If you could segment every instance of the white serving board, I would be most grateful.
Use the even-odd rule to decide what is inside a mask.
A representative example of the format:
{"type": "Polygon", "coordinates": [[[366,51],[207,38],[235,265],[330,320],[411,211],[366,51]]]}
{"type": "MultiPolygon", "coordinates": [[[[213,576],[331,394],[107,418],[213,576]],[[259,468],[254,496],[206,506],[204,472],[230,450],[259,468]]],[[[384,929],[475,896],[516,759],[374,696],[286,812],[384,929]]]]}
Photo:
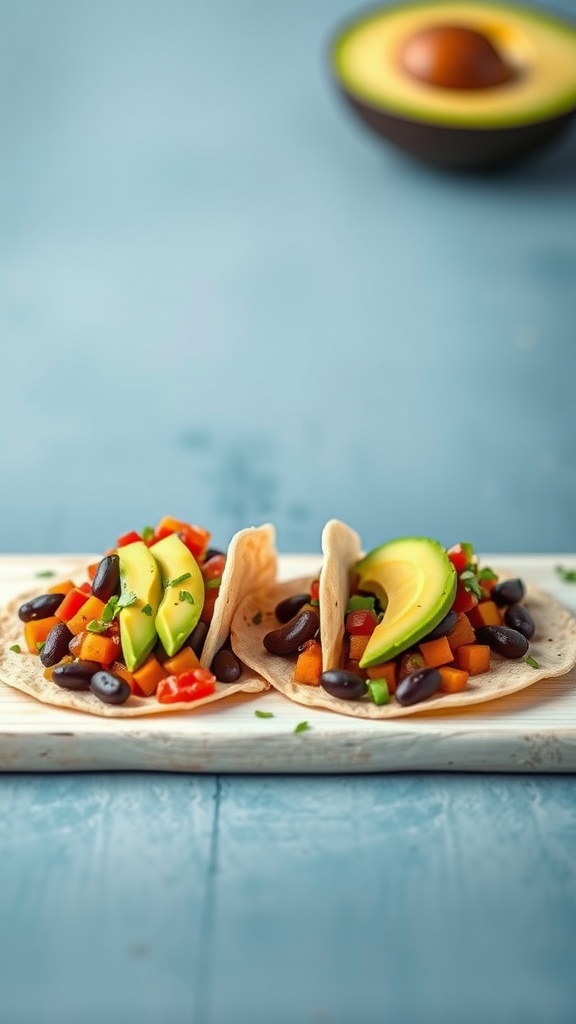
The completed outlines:
{"type": "MultiPolygon", "coordinates": [[[[189,713],[117,720],[47,706],[0,683],[0,771],[146,770],[185,772],[286,773],[363,772],[424,770],[539,772],[576,772],[576,669],[560,679],[542,681],[511,696],[465,710],[417,715],[382,721],[362,721],[294,704],[274,692],[233,697],[189,713]],[[262,719],[255,715],[256,710],[272,712],[274,717],[262,719]],[[310,728],[295,734],[296,726],[305,720],[310,728]]],[[[481,562],[498,565],[548,591],[576,614],[576,584],[562,583],[556,571],[557,564],[576,569],[576,555],[484,555],[481,562]]],[[[61,578],[98,556],[0,555],[0,604],[40,583],[38,572],[53,569],[61,578]]],[[[291,555],[280,557],[280,576],[285,579],[318,571],[320,557],[291,555]]]]}

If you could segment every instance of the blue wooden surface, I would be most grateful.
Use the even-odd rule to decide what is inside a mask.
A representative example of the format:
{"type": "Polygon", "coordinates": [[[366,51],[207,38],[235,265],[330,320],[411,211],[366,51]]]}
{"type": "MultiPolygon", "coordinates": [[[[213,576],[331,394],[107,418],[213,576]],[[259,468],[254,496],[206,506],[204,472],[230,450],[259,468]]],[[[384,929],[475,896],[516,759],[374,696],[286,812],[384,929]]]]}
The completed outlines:
{"type": "MultiPolygon", "coordinates": [[[[329,84],[324,60],[327,38],[352,5],[343,0],[273,4],[258,0],[102,0],[97,4],[9,0],[0,7],[0,328],[2,379],[0,467],[3,551],[101,551],[120,532],[170,512],[208,524],[222,544],[235,528],[270,517],[283,550],[317,550],[321,525],[332,514],[348,518],[369,545],[400,532],[425,532],[447,543],[466,536],[482,551],[572,551],[575,543],[576,491],[573,397],[575,374],[576,134],[517,171],[486,177],[439,174],[410,163],[370,138],[341,108],[329,84]]],[[[236,778],[106,775],[0,776],[0,1024],[230,1023],[435,1024],[573,1023],[576,1000],[576,797],[572,778],[438,775],[335,778],[236,778]]],[[[576,17],[574,0],[555,7],[576,17]]]]}
{"type": "Polygon", "coordinates": [[[576,831],[574,782],[571,778],[484,776],[422,776],[278,778],[104,775],[0,777],[0,987],[2,1024],[131,1023],[262,1024],[377,1022],[451,1024],[573,1022],[576,999],[576,831]]]}
{"type": "MultiPolygon", "coordinates": [[[[573,550],[576,488],[573,403],[576,246],[576,131],[531,163],[503,175],[457,177],[416,166],[382,145],[349,117],[329,84],[325,58],[328,38],[353,7],[349,0],[296,0],[282,5],[260,0],[107,0],[85,5],[71,0],[5,0],[0,9],[0,338],[3,343],[0,464],[3,551],[102,550],[122,531],[152,521],[166,512],[206,523],[222,544],[238,526],[271,517],[283,550],[317,550],[321,524],[333,514],[351,520],[369,546],[398,533],[430,533],[448,544],[465,536],[484,550],[573,550]]],[[[562,0],[555,8],[576,18],[576,0],[562,0]]]]}

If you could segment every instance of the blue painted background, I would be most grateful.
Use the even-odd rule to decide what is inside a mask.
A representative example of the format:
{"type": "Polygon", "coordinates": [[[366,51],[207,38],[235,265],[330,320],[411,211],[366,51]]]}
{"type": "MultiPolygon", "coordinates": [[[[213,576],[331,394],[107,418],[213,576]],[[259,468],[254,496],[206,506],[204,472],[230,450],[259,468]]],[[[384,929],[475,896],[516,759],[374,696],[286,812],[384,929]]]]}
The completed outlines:
{"type": "MultiPolygon", "coordinates": [[[[238,527],[267,519],[276,522],[281,550],[317,550],[323,521],[341,515],[360,530],[366,547],[407,531],[431,534],[446,543],[471,538],[483,551],[576,549],[576,456],[574,403],[576,372],[576,131],[526,166],[502,175],[456,177],[414,165],[370,136],[341,106],[327,77],[325,52],[332,30],[353,8],[349,0],[243,0],[105,0],[100,2],[6,0],[0,9],[0,130],[1,547],[5,551],[101,550],[122,532],[169,513],[209,525],[220,544],[238,527]]],[[[576,17],[575,1],[555,7],[576,17]]]]}

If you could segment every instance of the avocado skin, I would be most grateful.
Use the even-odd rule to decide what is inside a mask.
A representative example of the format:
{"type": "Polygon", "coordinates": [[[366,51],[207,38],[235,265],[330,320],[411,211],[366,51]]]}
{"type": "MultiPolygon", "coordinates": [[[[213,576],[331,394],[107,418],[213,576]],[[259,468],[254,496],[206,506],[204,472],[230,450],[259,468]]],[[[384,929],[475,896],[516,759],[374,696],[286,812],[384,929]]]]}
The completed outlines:
{"type": "Polygon", "coordinates": [[[338,83],[338,92],[358,118],[375,133],[413,158],[442,168],[465,171],[497,169],[519,162],[549,145],[566,131],[576,115],[576,110],[539,122],[500,128],[454,127],[422,122],[394,115],[373,107],[352,96],[338,83]]]}

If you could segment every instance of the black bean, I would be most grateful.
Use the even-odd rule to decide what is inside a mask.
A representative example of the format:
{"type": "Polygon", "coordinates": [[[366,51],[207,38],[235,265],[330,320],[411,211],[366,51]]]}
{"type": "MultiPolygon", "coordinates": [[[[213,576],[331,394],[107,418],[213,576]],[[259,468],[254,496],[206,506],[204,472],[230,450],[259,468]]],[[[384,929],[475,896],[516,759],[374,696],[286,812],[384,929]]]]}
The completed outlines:
{"type": "Polygon", "coordinates": [[[476,637],[478,642],[489,646],[491,650],[504,657],[514,659],[522,657],[527,653],[529,646],[528,639],[516,629],[505,626],[484,626],[476,629],[476,637]]]}
{"type": "Polygon", "coordinates": [[[230,648],[224,647],[217,652],[212,661],[211,669],[217,680],[222,683],[233,683],[240,677],[242,669],[240,662],[236,656],[230,648]]]}
{"type": "Polygon", "coordinates": [[[506,610],[504,618],[507,626],[521,633],[528,641],[533,637],[535,630],[535,624],[529,611],[522,604],[514,604],[509,606],[506,610]]]}
{"type": "Polygon", "coordinates": [[[208,624],[202,621],[199,621],[188,637],[186,643],[194,652],[199,657],[200,657],[209,628],[208,624]]]}
{"type": "Polygon", "coordinates": [[[521,602],[525,595],[525,587],[523,581],[518,578],[511,578],[497,583],[492,589],[490,595],[491,598],[497,606],[502,607],[516,603],[521,602]]]}
{"type": "Polygon", "coordinates": [[[449,634],[453,629],[456,624],[457,618],[457,614],[454,610],[449,610],[445,617],[438,623],[436,627],[429,632],[420,642],[426,642],[440,638],[449,634]]]}
{"type": "Polygon", "coordinates": [[[310,601],[310,594],[296,594],[286,598],[277,604],[275,611],[275,615],[278,621],[285,624],[290,621],[293,617],[299,613],[303,606],[310,601]]]}
{"type": "Polygon", "coordinates": [[[72,632],[68,628],[66,624],[63,622],[54,626],[49,632],[39,654],[42,664],[46,667],[50,667],[57,664],[69,653],[69,643],[73,636],[72,632]]]}
{"type": "Polygon", "coordinates": [[[397,685],[396,698],[399,703],[404,706],[415,704],[428,698],[438,691],[441,683],[441,677],[439,671],[435,668],[426,667],[413,672],[407,676],[397,685]]]}
{"type": "Polygon", "coordinates": [[[43,619],[52,616],[62,602],[64,594],[44,594],[28,601],[21,605],[18,611],[19,618],[24,622],[43,619]]]}
{"type": "Polygon", "coordinates": [[[368,686],[365,680],[361,677],[347,670],[335,669],[323,672],[320,678],[320,684],[331,696],[345,700],[357,700],[364,696],[368,690],[368,686]]]}
{"type": "Polygon", "coordinates": [[[93,675],[100,670],[101,667],[98,662],[90,661],[76,660],[58,665],[53,669],[52,680],[60,686],[67,689],[76,690],[85,690],[89,688],[90,682],[93,675]]]}
{"type": "Polygon", "coordinates": [[[225,556],[225,552],[221,551],[220,549],[214,548],[208,548],[204,556],[204,561],[209,561],[207,560],[211,558],[217,556],[225,556]]]}
{"type": "Polygon", "coordinates": [[[318,631],[320,623],[318,614],[313,609],[302,612],[279,629],[271,631],[264,636],[263,641],[264,646],[270,653],[283,656],[296,652],[299,646],[307,640],[312,639],[318,631]]]}
{"type": "Polygon", "coordinates": [[[102,701],[109,704],[116,705],[122,704],[130,697],[131,691],[130,687],[126,680],[120,678],[105,670],[100,670],[93,675],[90,681],[89,687],[92,693],[102,701]]]}
{"type": "Polygon", "coordinates": [[[111,597],[120,595],[120,581],[119,558],[117,554],[105,555],[98,565],[92,583],[92,594],[106,603],[111,597]]]}

